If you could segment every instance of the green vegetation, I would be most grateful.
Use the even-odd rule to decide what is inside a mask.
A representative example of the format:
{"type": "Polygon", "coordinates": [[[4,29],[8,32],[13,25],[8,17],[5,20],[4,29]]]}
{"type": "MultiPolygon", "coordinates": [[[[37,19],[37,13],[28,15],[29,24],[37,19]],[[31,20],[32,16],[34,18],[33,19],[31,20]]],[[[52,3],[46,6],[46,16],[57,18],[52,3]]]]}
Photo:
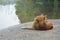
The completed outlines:
{"type": "Polygon", "coordinates": [[[16,7],[17,11],[16,12],[19,18],[22,22],[25,22],[33,20],[35,12],[35,9],[33,5],[33,1],[31,0],[18,0],[17,3],[16,7]]]}
{"type": "Polygon", "coordinates": [[[48,18],[57,18],[55,19],[60,18],[60,10],[59,12],[60,8],[59,4],[60,6],[60,1],[58,0],[16,0],[16,13],[23,24],[23,22],[26,22],[31,21],[35,18],[34,17],[43,13],[43,14],[47,15],[48,18]]]}

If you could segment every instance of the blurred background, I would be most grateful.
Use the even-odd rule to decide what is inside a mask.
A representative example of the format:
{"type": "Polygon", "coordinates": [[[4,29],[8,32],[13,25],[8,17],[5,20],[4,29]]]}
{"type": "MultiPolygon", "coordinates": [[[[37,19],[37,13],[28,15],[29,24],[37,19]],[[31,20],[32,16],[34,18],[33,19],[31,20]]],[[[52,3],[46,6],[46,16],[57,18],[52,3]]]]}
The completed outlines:
{"type": "Polygon", "coordinates": [[[4,28],[14,25],[20,24],[23,23],[30,22],[34,20],[35,16],[42,14],[47,15],[48,19],[60,19],[60,0],[0,0],[0,27],[1,29],[4,28]]]}
{"type": "Polygon", "coordinates": [[[38,15],[43,14],[48,15],[46,16],[50,19],[59,19],[60,17],[60,0],[16,0],[16,14],[17,14],[19,19],[20,19],[22,23],[32,21],[34,17],[38,15]]]}

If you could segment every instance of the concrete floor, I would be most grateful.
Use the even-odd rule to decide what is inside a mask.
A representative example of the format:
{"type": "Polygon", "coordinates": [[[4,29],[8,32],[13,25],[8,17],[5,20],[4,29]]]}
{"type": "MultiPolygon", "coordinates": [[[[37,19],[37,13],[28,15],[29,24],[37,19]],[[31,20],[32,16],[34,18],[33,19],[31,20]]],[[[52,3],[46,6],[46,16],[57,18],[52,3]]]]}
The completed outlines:
{"type": "Polygon", "coordinates": [[[60,19],[54,20],[56,19],[52,20],[48,20],[51,21],[53,23],[54,27],[52,30],[43,31],[33,30],[21,29],[21,27],[31,26],[29,25],[33,24],[31,22],[22,24],[20,25],[16,25],[3,30],[0,30],[0,40],[60,40],[60,19]]]}

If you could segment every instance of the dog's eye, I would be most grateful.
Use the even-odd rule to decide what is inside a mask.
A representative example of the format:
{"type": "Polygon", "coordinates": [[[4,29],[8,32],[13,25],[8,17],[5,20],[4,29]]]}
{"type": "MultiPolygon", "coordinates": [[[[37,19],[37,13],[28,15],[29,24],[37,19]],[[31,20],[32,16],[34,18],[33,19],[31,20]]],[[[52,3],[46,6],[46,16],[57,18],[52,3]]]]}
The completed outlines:
{"type": "Polygon", "coordinates": [[[45,16],[44,19],[45,21],[45,16]]]}
{"type": "Polygon", "coordinates": [[[39,20],[35,20],[38,22],[39,22],[39,20]]]}

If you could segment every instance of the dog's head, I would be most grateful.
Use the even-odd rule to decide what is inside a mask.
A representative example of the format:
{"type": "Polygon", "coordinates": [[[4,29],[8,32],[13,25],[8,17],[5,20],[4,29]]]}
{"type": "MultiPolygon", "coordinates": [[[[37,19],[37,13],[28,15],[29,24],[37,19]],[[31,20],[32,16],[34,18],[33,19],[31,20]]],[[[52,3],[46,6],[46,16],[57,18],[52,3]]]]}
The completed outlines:
{"type": "Polygon", "coordinates": [[[40,16],[35,16],[37,17],[33,20],[40,22],[45,21],[46,20],[46,16],[44,15],[38,15],[40,16]]]}
{"type": "Polygon", "coordinates": [[[38,15],[40,16],[35,16],[37,17],[33,20],[36,21],[37,21],[37,23],[41,26],[43,26],[45,23],[46,18],[47,20],[46,15],[38,15]]]}

